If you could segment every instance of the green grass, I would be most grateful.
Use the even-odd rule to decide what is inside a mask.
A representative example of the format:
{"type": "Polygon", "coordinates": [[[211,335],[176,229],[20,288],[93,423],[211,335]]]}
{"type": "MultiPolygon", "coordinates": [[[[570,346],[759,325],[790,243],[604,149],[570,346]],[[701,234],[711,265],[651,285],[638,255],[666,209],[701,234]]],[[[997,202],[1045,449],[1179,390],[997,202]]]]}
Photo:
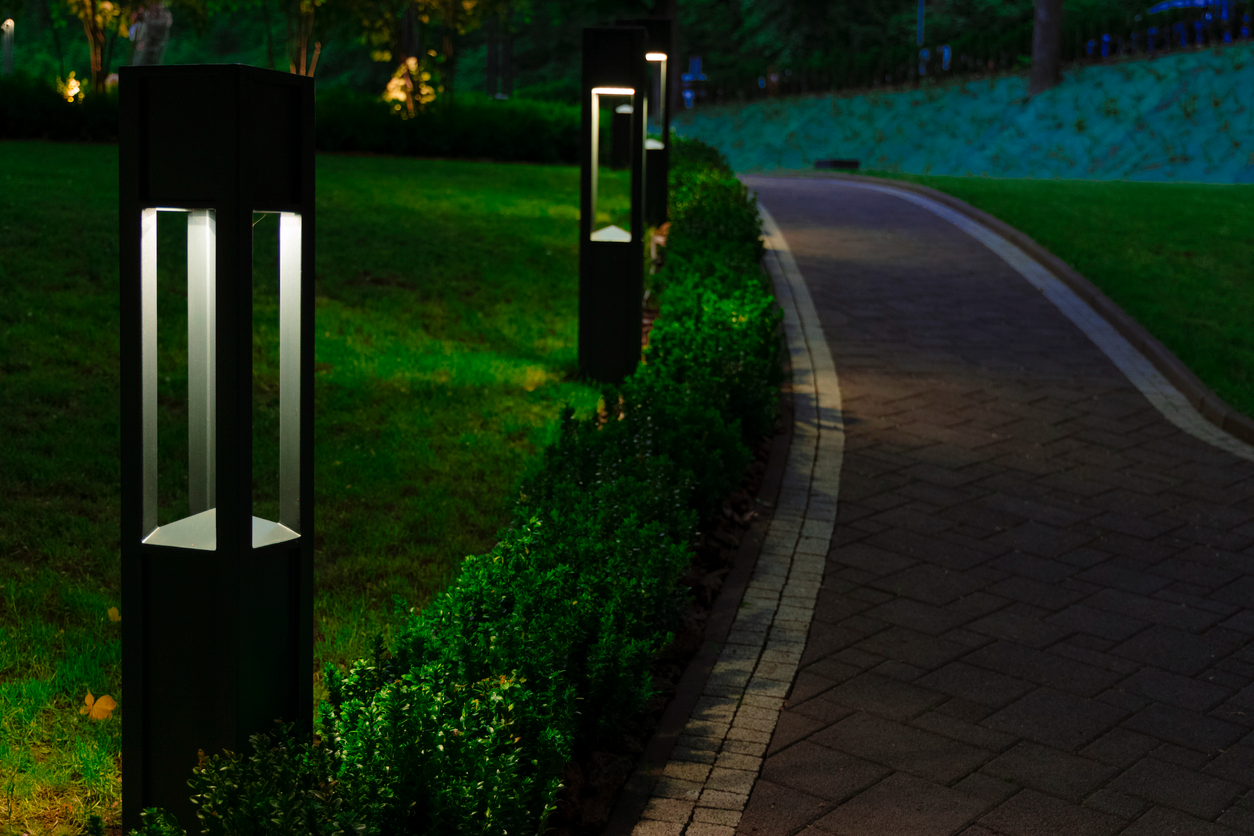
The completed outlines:
{"type": "MultiPolygon", "coordinates": [[[[573,381],[576,365],[578,172],[577,168],[362,157],[319,157],[316,316],[316,541],[315,667],[359,657],[376,631],[388,631],[393,595],[420,606],[446,582],[461,556],[487,551],[507,518],[514,484],[565,402],[593,409],[598,393],[573,381]]],[[[90,812],[118,820],[120,729],[126,710],[120,667],[120,625],[108,619],[108,607],[120,606],[117,201],[116,147],[0,142],[0,457],[0,791],[0,833],[76,834],[90,812]],[[77,711],[88,691],[117,697],[119,709],[110,720],[92,721],[77,711]]],[[[178,291],[182,231],[164,215],[160,235],[161,500],[164,519],[176,517],[185,498],[185,336],[185,305],[178,291]]],[[[257,219],[257,480],[263,485],[278,466],[266,434],[274,428],[273,307],[263,287],[273,255],[273,218],[257,219]]],[[[605,209],[619,215],[624,208],[607,200],[605,209]]]]}
{"type": "Polygon", "coordinates": [[[1254,185],[1168,184],[1113,181],[1040,180],[910,175],[866,172],[925,185],[957,197],[1023,231],[1091,281],[1155,336],[1234,409],[1254,417],[1254,246],[1254,185]]]}

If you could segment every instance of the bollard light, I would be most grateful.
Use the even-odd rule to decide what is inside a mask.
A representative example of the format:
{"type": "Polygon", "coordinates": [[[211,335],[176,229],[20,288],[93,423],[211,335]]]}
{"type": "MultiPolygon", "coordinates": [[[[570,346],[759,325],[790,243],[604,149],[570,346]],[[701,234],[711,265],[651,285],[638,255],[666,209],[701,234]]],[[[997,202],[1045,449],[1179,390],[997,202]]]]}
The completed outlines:
{"type": "Polygon", "coordinates": [[[643,195],[645,171],[644,144],[648,103],[644,29],[638,28],[590,28],[583,31],[582,82],[582,133],[580,240],[579,357],[580,372],[590,379],[610,383],[620,382],[635,369],[640,357],[643,280],[643,195]],[[614,107],[631,105],[627,147],[631,171],[630,218],[628,230],[613,224],[599,228],[596,216],[599,184],[597,171],[601,163],[600,134],[600,110],[604,99],[614,107]]]}
{"type": "Polygon", "coordinates": [[[123,749],[123,827],[137,829],[142,808],[164,806],[188,829],[196,827],[187,782],[201,752],[248,751],[248,736],[270,729],[279,718],[309,732],[312,720],[312,425],[314,169],[312,78],[241,66],[122,67],[119,88],[122,465],[122,562],[124,706],[123,749]],[[278,274],[265,279],[278,287],[278,503],[274,519],[254,513],[254,214],[277,214],[277,234],[278,274]],[[185,219],[187,284],[173,295],[186,294],[186,404],[158,400],[158,358],[172,356],[159,342],[158,303],[158,218],[185,219]],[[161,459],[158,430],[162,409],[187,423],[187,512],[162,507],[158,479],[181,464],[161,459]]]}
{"type": "Polygon", "coordinates": [[[13,74],[13,54],[15,21],[10,18],[0,23],[0,75],[8,76],[13,74]]]}
{"type": "Polygon", "coordinates": [[[651,112],[647,115],[660,128],[661,140],[647,138],[645,142],[645,223],[658,228],[667,221],[670,123],[671,117],[671,79],[668,72],[673,40],[673,20],[666,18],[619,20],[617,25],[644,28],[646,32],[646,60],[651,78],[650,97],[651,112]]]}

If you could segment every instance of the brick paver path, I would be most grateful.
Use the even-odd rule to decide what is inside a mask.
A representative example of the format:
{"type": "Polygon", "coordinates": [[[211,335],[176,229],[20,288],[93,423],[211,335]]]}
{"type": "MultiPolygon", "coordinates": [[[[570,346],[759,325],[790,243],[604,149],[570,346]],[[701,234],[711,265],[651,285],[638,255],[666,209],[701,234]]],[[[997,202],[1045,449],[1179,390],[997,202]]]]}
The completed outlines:
{"type": "Polygon", "coordinates": [[[798,833],[927,836],[1068,836],[1254,833],[1254,464],[1208,446],[1168,423],[1081,332],[992,252],[934,214],[892,196],[818,180],[746,178],[777,221],[810,288],[839,376],[847,432],[837,522],[801,666],[738,830],[751,836],[798,833]]]}

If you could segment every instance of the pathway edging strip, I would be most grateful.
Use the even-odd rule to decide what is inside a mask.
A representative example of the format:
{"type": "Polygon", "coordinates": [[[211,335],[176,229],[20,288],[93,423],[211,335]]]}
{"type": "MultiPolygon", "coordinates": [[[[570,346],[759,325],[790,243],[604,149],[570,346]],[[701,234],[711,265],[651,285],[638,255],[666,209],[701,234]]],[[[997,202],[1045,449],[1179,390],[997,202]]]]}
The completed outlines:
{"type": "Polygon", "coordinates": [[[844,439],[840,397],[835,366],[810,295],[774,220],[759,206],[765,232],[765,263],[784,314],[784,330],[791,363],[794,421],[776,509],[729,629],[708,673],[631,832],[635,836],[733,836],[761,768],[768,745],[803,654],[835,524],[844,439]]]}

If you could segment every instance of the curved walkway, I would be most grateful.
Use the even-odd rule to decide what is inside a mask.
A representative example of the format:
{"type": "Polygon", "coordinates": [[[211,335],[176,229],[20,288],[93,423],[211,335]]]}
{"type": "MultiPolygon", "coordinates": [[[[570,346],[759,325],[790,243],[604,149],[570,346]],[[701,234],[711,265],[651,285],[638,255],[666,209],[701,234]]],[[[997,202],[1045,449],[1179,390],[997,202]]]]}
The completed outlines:
{"type": "Polygon", "coordinates": [[[1165,417],[1091,339],[993,250],[933,211],[883,191],[826,180],[746,178],[779,225],[808,288],[840,381],[844,450],[837,517],[804,652],[742,816],[692,818],[659,830],[771,836],[794,833],[929,836],[1254,833],[1254,464],[1185,432],[1165,417]]]}
{"type": "Polygon", "coordinates": [[[812,593],[815,562],[805,536],[805,513],[830,526],[830,468],[839,474],[838,510],[796,679],[783,703],[752,697],[756,672],[770,667],[774,629],[747,652],[730,639],[724,655],[737,687],[712,682],[635,832],[709,836],[841,833],[874,836],[1229,835],[1254,831],[1254,464],[1247,446],[1215,432],[1102,326],[1049,282],[1038,266],[985,229],[906,193],[828,180],[746,178],[772,216],[770,265],[786,309],[795,368],[817,372],[798,381],[818,402],[807,432],[800,400],[795,438],[804,443],[790,458],[776,534],[801,524],[788,557],[766,548],[741,611],[745,621],[779,619],[782,658],[770,681],[794,667],[797,617],[781,567],[792,566],[803,598],[812,593]]]}

